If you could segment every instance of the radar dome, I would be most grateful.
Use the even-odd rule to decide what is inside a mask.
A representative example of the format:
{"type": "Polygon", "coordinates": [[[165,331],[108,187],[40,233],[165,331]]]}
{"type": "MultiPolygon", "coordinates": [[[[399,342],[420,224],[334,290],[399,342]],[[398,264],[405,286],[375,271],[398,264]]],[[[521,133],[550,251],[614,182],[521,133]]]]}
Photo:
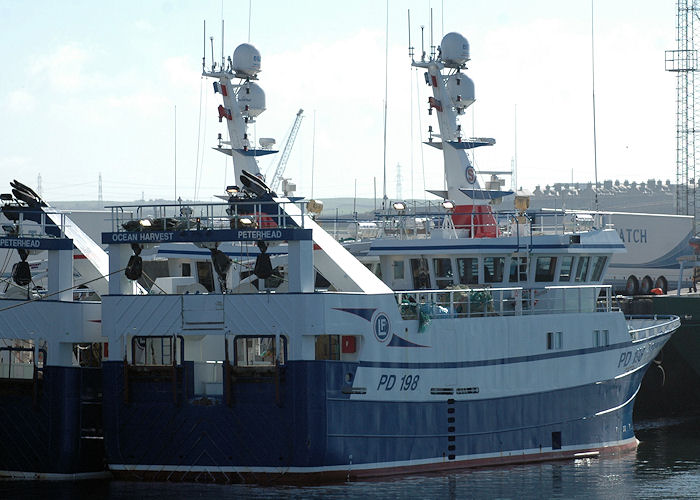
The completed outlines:
{"type": "Polygon", "coordinates": [[[262,88],[254,82],[248,82],[240,88],[237,99],[240,109],[243,114],[251,117],[255,117],[265,111],[265,94],[262,88]]]}
{"type": "Polygon", "coordinates": [[[244,43],[240,45],[235,49],[232,62],[234,71],[237,73],[252,77],[254,77],[260,71],[261,65],[261,59],[260,52],[251,44],[244,43]]]}
{"type": "Polygon", "coordinates": [[[456,73],[447,78],[447,91],[455,108],[462,109],[466,108],[475,101],[475,91],[473,81],[468,77],[462,73],[456,73]]]}
{"type": "Polygon", "coordinates": [[[450,32],[444,36],[441,42],[441,57],[442,61],[449,65],[454,65],[461,66],[470,59],[469,52],[469,44],[466,38],[460,34],[455,32],[450,32]]]}

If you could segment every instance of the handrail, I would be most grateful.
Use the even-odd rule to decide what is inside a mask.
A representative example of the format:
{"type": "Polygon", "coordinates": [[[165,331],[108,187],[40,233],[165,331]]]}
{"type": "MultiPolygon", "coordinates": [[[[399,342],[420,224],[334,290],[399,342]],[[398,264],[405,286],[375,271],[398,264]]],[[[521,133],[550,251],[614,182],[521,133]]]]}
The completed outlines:
{"type": "Polygon", "coordinates": [[[43,209],[38,209],[23,207],[17,207],[18,216],[12,232],[5,231],[5,236],[16,237],[36,237],[40,235],[43,238],[65,238],[66,218],[71,212],[46,207],[43,209]],[[59,231],[58,236],[47,233],[46,230],[47,225],[58,227],[59,231]],[[56,224],[49,218],[49,214],[58,215],[60,219],[60,223],[56,224]],[[39,216],[39,222],[25,217],[26,214],[35,214],[39,216]]]}
{"type": "Polygon", "coordinates": [[[431,233],[438,230],[447,230],[453,233],[454,238],[473,235],[482,232],[487,234],[496,232],[496,237],[547,235],[559,235],[576,234],[593,230],[597,228],[608,228],[613,227],[606,222],[603,214],[591,213],[589,217],[557,211],[551,212],[543,212],[537,211],[522,213],[515,211],[492,212],[493,219],[482,218],[485,214],[481,212],[459,209],[447,211],[439,205],[433,205],[429,202],[425,207],[415,207],[402,210],[388,209],[381,211],[376,211],[372,219],[359,219],[356,214],[350,217],[324,217],[316,220],[322,224],[333,224],[336,234],[338,222],[354,226],[355,239],[361,237],[395,237],[401,239],[414,239],[430,237],[431,233]],[[469,220],[467,226],[454,227],[453,216],[465,217],[469,220]]]}
{"type": "Polygon", "coordinates": [[[135,219],[140,225],[137,230],[150,231],[237,229],[304,227],[305,203],[296,201],[254,200],[249,201],[236,199],[230,202],[210,203],[172,203],[106,206],[111,212],[112,232],[125,232],[124,224],[135,220],[126,215],[130,213],[127,209],[135,211],[135,219]],[[299,221],[292,220],[283,207],[289,204],[297,205],[302,216],[299,221]]]}
{"type": "Polygon", "coordinates": [[[435,319],[450,318],[497,316],[512,316],[542,314],[595,312],[613,312],[611,285],[582,285],[580,286],[557,286],[538,288],[509,287],[505,288],[461,288],[455,289],[403,291],[394,293],[401,314],[404,319],[416,319],[422,316],[435,319]]]}
{"type": "Polygon", "coordinates": [[[628,330],[633,341],[637,341],[672,332],[680,327],[680,317],[673,315],[626,315],[628,330]],[[663,320],[669,320],[663,324],[656,323],[638,328],[633,328],[634,325],[633,320],[652,320],[656,321],[663,320]]]}

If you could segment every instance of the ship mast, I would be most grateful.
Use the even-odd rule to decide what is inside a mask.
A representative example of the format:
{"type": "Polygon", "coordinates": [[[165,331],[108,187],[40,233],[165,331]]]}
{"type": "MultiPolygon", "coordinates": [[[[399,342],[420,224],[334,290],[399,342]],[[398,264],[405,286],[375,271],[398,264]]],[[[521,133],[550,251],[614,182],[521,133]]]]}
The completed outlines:
{"type": "Polygon", "coordinates": [[[212,42],[212,62],[208,71],[206,67],[206,50],[203,59],[203,76],[216,79],[213,85],[215,92],[221,94],[223,104],[218,106],[219,122],[226,121],[229,136],[229,140],[222,139],[220,134],[218,146],[214,148],[232,157],[236,182],[240,179],[243,170],[257,176],[262,176],[257,159],[261,156],[279,152],[271,148],[275,143],[274,139],[264,138],[259,139],[260,147],[256,146],[248,131],[248,125],[255,123],[255,118],[265,111],[265,92],[255,81],[260,70],[261,58],[259,51],[251,44],[245,43],[238,46],[231,57],[224,58],[223,47],[221,61],[218,65],[213,59],[213,40],[212,42]]]}

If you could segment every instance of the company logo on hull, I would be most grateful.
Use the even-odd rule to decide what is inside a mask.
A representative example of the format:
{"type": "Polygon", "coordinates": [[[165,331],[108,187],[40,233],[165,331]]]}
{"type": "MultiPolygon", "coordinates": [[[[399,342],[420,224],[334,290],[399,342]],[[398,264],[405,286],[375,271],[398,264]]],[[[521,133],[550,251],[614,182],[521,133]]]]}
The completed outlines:
{"type": "Polygon", "coordinates": [[[389,338],[390,328],[390,322],[388,316],[384,313],[379,313],[374,320],[373,326],[375,337],[381,342],[385,342],[389,338]]]}

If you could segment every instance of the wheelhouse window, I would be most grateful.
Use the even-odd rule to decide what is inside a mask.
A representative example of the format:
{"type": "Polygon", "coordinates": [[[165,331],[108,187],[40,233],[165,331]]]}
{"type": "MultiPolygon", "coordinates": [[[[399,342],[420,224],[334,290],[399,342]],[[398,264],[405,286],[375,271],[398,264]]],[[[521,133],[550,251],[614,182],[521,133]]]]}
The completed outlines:
{"type": "Polygon", "coordinates": [[[499,283],[503,281],[504,263],[504,257],[484,257],[484,283],[499,283]]]}
{"type": "Polygon", "coordinates": [[[593,259],[592,272],[591,281],[598,281],[601,279],[603,271],[604,270],[607,258],[606,256],[595,256],[593,259]]]}
{"type": "Polygon", "coordinates": [[[181,266],[182,271],[181,272],[183,277],[187,277],[191,276],[191,264],[189,263],[182,263],[182,268],[181,266]]]}
{"type": "Polygon", "coordinates": [[[521,282],[525,282],[528,280],[527,276],[528,270],[528,261],[527,257],[513,257],[511,259],[509,275],[509,282],[514,283],[521,282]]]}
{"type": "MultiPolygon", "coordinates": [[[[276,337],[273,335],[265,335],[261,336],[236,336],[234,344],[234,356],[236,366],[241,367],[270,366],[274,366],[277,360],[276,351],[276,337]]],[[[285,336],[280,336],[281,347],[283,355],[279,361],[283,364],[287,356],[287,340],[285,336]]]]}
{"type": "Polygon", "coordinates": [[[554,274],[556,266],[557,257],[538,257],[536,261],[535,280],[537,282],[554,282],[554,274]]]}
{"type": "Polygon", "coordinates": [[[214,283],[212,270],[212,266],[211,262],[206,261],[204,262],[200,261],[196,262],[197,272],[197,276],[198,282],[204,286],[209,292],[214,292],[214,283]]]}
{"type": "Polygon", "coordinates": [[[574,257],[572,256],[564,256],[561,260],[561,266],[559,278],[559,282],[569,282],[571,278],[572,269],[574,257]]]}
{"type": "Polygon", "coordinates": [[[395,260],[397,261],[393,261],[392,265],[393,271],[393,279],[397,280],[402,279],[404,279],[404,261],[402,260],[395,260]]]}
{"type": "Polygon", "coordinates": [[[478,258],[459,258],[456,259],[458,271],[459,283],[462,284],[478,284],[478,258]]]}
{"type": "Polygon", "coordinates": [[[590,260],[590,256],[582,256],[578,258],[578,263],[576,268],[575,281],[580,282],[586,281],[586,277],[587,277],[590,260]]]}
{"type": "Polygon", "coordinates": [[[418,258],[416,259],[410,259],[411,269],[414,289],[429,289],[431,286],[428,266],[428,262],[426,258],[418,258]]]}
{"type": "Polygon", "coordinates": [[[435,273],[435,278],[436,284],[439,289],[443,289],[453,284],[453,275],[451,262],[451,258],[433,258],[433,265],[435,273]]]}

